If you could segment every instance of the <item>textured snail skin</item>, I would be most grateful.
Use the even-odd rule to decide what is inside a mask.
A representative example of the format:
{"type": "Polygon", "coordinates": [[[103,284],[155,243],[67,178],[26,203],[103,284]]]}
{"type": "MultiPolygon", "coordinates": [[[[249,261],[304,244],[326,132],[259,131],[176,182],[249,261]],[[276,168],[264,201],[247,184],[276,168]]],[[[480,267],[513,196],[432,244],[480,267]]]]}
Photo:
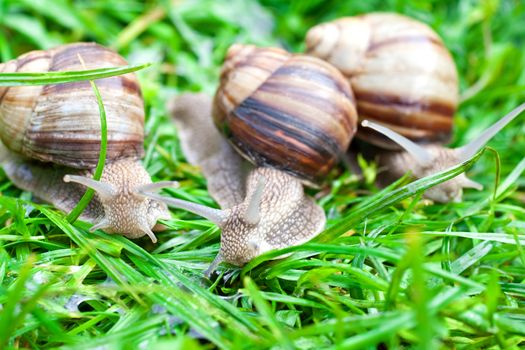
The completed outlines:
{"type": "MultiPolygon", "coordinates": [[[[348,79],[356,97],[358,111],[360,120],[366,119],[379,122],[393,130],[417,142],[446,142],[450,137],[453,119],[458,101],[458,80],[454,62],[439,36],[425,24],[398,14],[377,13],[360,16],[343,18],[313,27],[307,34],[306,41],[307,53],[328,61],[342,71],[348,79]]],[[[359,128],[357,136],[368,142],[384,147],[396,149],[393,143],[369,129],[359,128]]]]}
{"type": "Polygon", "coordinates": [[[176,124],[182,147],[189,161],[201,168],[207,179],[209,193],[221,204],[223,218],[218,224],[221,229],[221,248],[216,262],[222,261],[241,266],[257,256],[270,250],[300,244],[316,236],[323,228],[326,221],[324,211],[310,198],[304,194],[303,187],[299,179],[284,172],[270,167],[254,167],[241,158],[217,130],[213,124],[211,116],[211,98],[203,94],[186,94],[175,98],[170,105],[172,114],[176,124]],[[249,206],[256,207],[254,212],[249,206]]]}
{"type": "Polygon", "coordinates": [[[252,46],[234,45],[229,50],[221,74],[220,84],[214,99],[213,114],[214,120],[219,130],[225,134],[233,146],[246,158],[258,166],[268,166],[288,172],[308,182],[315,182],[325,176],[335,164],[341,154],[345,152],[356,130],[357,117],[353,102],[354,98],[351,89],[339,71],[331,65],[316,58],[303,55],[293,55],[277,48],[259,48],[252,46]]]}
{"type": "MultiPolygon", "coordinates": [[[[0,163],[7,175],[17,187],[30,191],[37,197],[52,204],[64,212],[69,212],[74,208],[87,188],[77,183],[65,183],[65,178],[79,176],[89,181],[98,162],[100,147],[100,119],[97,100],[88,81],[54,85],[0,88],[0,163]]],[[[92,229],[103,229],[108,233],[119,233],[131,238],[137,238],[148,234],[155,243],[156,239],[151,230],[159,219],[168,219],[170,215],[165,204],[140,196],[139,191],[144,185],[151,184],[151,179],[138,160],[143,155],[144,121],[144,109],[140,89],[135,75],[127,74],[122,76],[96,80],[106,111],[108,130],[108,139],[106,163],[99,185],[112,191],[108,193],[98,192],[80,218],[95,224],[92,229]]],[[[78,70],[120,66],[127,64],[125,60],[113,51],[93,43],[75,43],[44,51],[32,51],[0,66],[0,72],[38,72],[78,70]],[[85,68],[81,62],[79,56],[85,61],[85,68]]]]}
{"type": "Polygon", "coordinates": [[[220,255],[224,261],[241,266],[263,253],[273,249],[283,248],[300,244],[309,240],[319,233],[323,228],[325,223],[325,215],[322,209],[310,198],[305,195],[300,181],[296,178],[276,169],[265,167],[258,167],[249,174],[246,185],[247,191],[246,200],[230,209],[230,213],[226,221],[222,226],[220,255]],[[260,202],[260,220],[255,226],[243,219],[243,215],[246,211],[250,199],[254,192],[261,177],[264,178],[265,184],[263,195],[260,202]]]}

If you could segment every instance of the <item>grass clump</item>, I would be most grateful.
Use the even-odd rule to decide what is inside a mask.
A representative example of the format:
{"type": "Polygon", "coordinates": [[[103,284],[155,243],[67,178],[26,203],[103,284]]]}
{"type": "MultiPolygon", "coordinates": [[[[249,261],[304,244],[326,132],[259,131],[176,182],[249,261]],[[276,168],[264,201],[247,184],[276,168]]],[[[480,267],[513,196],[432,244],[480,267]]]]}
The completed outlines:
{"type": "MultiPolygon", "coordinates": [[[[215,226],[186,212],[175,210],[156,246],[146,238],[135,241],[98,232],[90,234],[86,223],[70,223],[64,215],[49,206],[34,202],[30,194],[18,190],[0,173],[0,348],[126,349],[130,348],[173,349],[243,348],[446,349],[517,349],[525,346],[525,234],[525,177],[525,127],[517,120],[502,131],[490,144],[494,152],[479,153],[474,159],[451,170],[410,184],[404,179],[381,191],[373,185],[377,168],[363,160],[364,179],[341,169],[333,172],[328,185],[315,195],[328,214],[328,229],[310,243],[260,256],[241,269],[220,268],[220,276],[208,281],[201,276],[218,251],[219,233],[215,226]],[[483,192],[467,191],[461,203],[435,204],[422,199],[421,191],[464,171],[484,186],[483,192]],[[285,259],[271,259],[286,253],[285,259]]],[[[94,41],[118,50],[134,65],[155,62],[150,68],[138,71],[147,108],[145,166],[155,180],[179,180],[181,188],[169,190],[173,196],[213,206],[200,171],[186,163],[165,109],[166,99],[180,92],[202,90],[211,93],[216,87],[220,64],[228,46],[236,42],[283,46],[291,51],[302,51],[304,35],[310,26],[338,17],[379,10],[400,12],[430,24],[443,38],[456,60],[463,99],[455,119],[453,146],[464,144],[525,99],[525,28],[525,7],[519,1],[446,2],[409,0],[353,2],[302,0],[140,2],[119,0],[82,2],[7,0],[0,5],[0,56],[3,62],[27,51],[75,41],[94,41]]],[[[61,78],[59,73],[30,79],[61,78]]],[[[95,79],[83,73],[84,79],[95,79]]]]}

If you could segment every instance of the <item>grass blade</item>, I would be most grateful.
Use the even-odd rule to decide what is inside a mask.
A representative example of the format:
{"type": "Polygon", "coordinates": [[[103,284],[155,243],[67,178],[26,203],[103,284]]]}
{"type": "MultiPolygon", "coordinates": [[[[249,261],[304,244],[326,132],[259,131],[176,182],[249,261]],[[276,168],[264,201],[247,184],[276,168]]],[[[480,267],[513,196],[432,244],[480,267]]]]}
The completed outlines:
{"type": "Polygon", "coordinates": [[[23,86],[42,85],[68,83],[72,82],[101,79],[120,75],[137,71],[152,66],[148,62],[147,64],[108,68],[101,68],[89,70],[75,71],[45,72],[41,73],[37,72],[33,73],[0,73],[0,86],[23,86]]]}

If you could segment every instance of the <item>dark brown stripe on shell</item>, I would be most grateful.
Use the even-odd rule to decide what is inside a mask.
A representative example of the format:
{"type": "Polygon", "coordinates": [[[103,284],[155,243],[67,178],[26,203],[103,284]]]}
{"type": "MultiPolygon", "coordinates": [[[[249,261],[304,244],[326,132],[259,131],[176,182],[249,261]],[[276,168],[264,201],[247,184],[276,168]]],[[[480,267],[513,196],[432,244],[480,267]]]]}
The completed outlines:
{"type": "Polygon", "coordinates": [[[363,115],[368,119],[392,125],[398,125],[406,128],[408,125],[410,128],[433,131],[450,132],[452,128],[453,118],[450,116],[433,115],[423,108],[419,109],[418,108],[412,109],[405,107],[399,107],[395,109],[388,108],[383,110],[377,109],[364,103],[360,103],[358,107],[361,119],[364,119],[363,115]]]}
{"type": "Polygon", "coordinates": [[[4,87],[6,88],[0,88],[0,106],[2,102],[9,89],[9,87],[4,87]]]}
{"type": "Polygon", "coordinates": [[[390,38],[389,39],[371,43],[367,51],[370,52],[383,47],[400,43],[416,43],[433,45],[438,46],[442,48],[445,48],[443,44],[439,39],[421,35],[414,35],[412,36],[405,36],[390,38]]]}
{"type": "Polygon", "coordinates": [[[274,139],[261,137],[253,137],[253,131],[246,123],[238,122],[233,130],[237,137],[229,140],[241,154],[259,166],[270,166],[307,180],[315,182],[328,172],[333,165],[332,159],[322,159],[311,157],[312,156],[303,158],[310,164],[305,164],[305,162],[297,163],[297,154],[292,153],[283,145],[278,149],[273,149],[274,145],[274,139]],[[240,140],[249,140],[249,144],[240,140]],[[260,152],[260,150],[266,150],[266,152],[260,152]]]}
{"type": "Polygon", "coordinates": [[[355,105],[355,101],[352,95],[349,91],[347,86],[345,82],[340,81],[320,70],[307,67],[299,65],[288,64],[281,67],[274,72],[274,75],[287,76],[297,76],[303,79],[316,82],[333,90],[338,91],[346,97],[355,105]]]}
{"type": "Polygon", "coordinates": [[[286,96],[294,100],[303,102],[305,104],[305,108],[312,106],[338,119],[337,120],[345,130],[347,134],[352,134],[356,131],[350,120],[351,118],[346,111],[341,108],[342,106],[336,104],[334,100],[330,100],[323,98],[319,98],[316,91],[312,89],[305,89],[301,87],[290,85],[285,85],[280,81],[267,81],[262,85],[260,86],[259,90],[277,95],[282,94],[286,94],[286,96]]]}
{"type": "Polygon", "coordinates": [[[354,92],[358,101],[364,101],[393,108],[402,108],[406,107],[413,108],[418,108],[424,112],[429,112],[447,117],[452,118],[455,112],[455,107],[449,104],[437,102],[435,101],[422,104],[418,101],[413,101],[407,100],[400,96],[376,93],[374,93],[367,91],[360,91],[355,88],[354,92]]]}
{"type": "MultiPolygon", "coordinates": [[[[100,140],[96,139],[92,140],[64,139],[57,140],[56,135],[51,134],[47,136],[42,133],[34,134],[28,146],[27,154],[39,160],[47,162],[51,162],[70,167],[80,169],[91,169],[97,166],[100,149],[100,140]]],[[[125,141],[119,140],[108,140],[107,153],[107,161],[128,157],[141,158],[144,152],[142,140],[138,139],[134,140],[130,139],[125,141]]]]}
{"type": "Polygon", "coordinates": [[[1,105],[3,101],[5,96],[9,90],[11,88],[9,87],[0,87],[0,105],[1,105]]]}
{"type": "Polygon", "coordinates": [[[333,163],[339,154],[339,147],[333,139],[319,130],[312,129],[309,125],[302,123],[296,118],[252,98],[248,98],[234,111],[230,124],[231,130],[234,135],[237,144],[243,147],[243,151],[250,154],[259,165],[271,164],[280,168],[286,168],[310,179],[319,176],[318,166],[328,163],[333,163]],[[244,133],[244,136],[234,134],[238,132],[244,133]]]}
{"type": "Polygon", "coordinates": [[[284,134],[288,135],[313,150],[317,149],[317,153],[329,156],[337,155],[341,146],[322,130],[313,127],[308,121],[300,119],[283,111],[274,106],[270,106],[254,98],[250,97],[244,101],[234,112],[236,116],[248,120],[275,128],[275,130],[282,130],[284,134]]]}
{"type": "MultiPolygon", "coordinates": [[[[14,60],[9,61],[2,65],[2,66],[6,67],[12,64],[15,69],[11,72],[18,72],[21,68],[30,63],[36,60],[43,59],[50,59],[50,54],[46,51],[32,51],[14,60]]],[[[11,87],[0,87],[0,105],[10,88],[11,87]]],[[[2,68],[2,72],[4,71],[2,68]]]]}

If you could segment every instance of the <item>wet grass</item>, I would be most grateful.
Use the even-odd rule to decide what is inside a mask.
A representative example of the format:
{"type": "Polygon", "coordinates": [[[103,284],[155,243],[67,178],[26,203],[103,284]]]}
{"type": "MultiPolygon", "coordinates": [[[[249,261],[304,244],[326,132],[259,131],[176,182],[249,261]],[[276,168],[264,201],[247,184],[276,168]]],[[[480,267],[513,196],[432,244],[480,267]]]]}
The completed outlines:
{"type": "MultiPolygon", "coordinates": [[[[378,167],[361,160],[362,178],[340,168],[332,172],[325,188],[313,193],[328,214],[328,229],[310,243],[261,256],[241,269],[222,266],[212,282],[201,276],[218,251],[219,231],[214,225],[191,214],[175,210],[156,246],[146,238],[134,241],[98,232],[88,233],[89,225],[81,222],[70,223],[64,214],[34,201],[30,194],[17,190],[0,171],[0,348],[130,349],[254,348],[437,349],[517,349],[525,345],[525,208],[525,157],[525,129],[522,115],[489,143],[494,152],[486,151],[454,169],[411,184],[404,178],[383,191],[373,186],[378,167]],[[484,186],[483,192],[467,191],[461,203],[435,204],[421,198],[421,191],[464,171],[484,186]],[[271,259],[290,252],[285,259],[271,259]]],[[[95,41],[118,50],[133,65],[151,62],[152,67],[138,71],[147,107],[145,167],[155,180],[178,180],[182,187],[167,191],[174,196],[213,206],[200,171],[187,164],[180,149],[175,130],[166,115],[165,100],[183,91],[214,91],[225,50],[234,42],[281,46],[296,52],[302,51],[304,34],[310,26],[333,18],[377,10],[397,11],[427,22],[441,34],[454,57],[460,77],[462,102],[455,118],[455,132],[452,145],[462,145],[525,99],[525,5],[519,1],[344,1],[180,1],[168,2],[7,0],[0,3],[0,58],[5,61],[32,49],[42,49],[75,41],[95,41]]]]}

